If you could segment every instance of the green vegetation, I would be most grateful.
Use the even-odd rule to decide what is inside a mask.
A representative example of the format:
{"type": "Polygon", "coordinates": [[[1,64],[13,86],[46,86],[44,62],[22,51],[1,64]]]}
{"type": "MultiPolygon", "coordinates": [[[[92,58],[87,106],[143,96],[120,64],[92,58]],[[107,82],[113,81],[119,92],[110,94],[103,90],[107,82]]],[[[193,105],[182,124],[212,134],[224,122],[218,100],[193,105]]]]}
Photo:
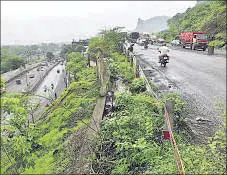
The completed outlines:
{"type": "Polygon", "coordinates": [[[165,39],[169,42],[176,38],[178,36],[179,36],[181,31],[203,31],[207,32],[210,37],[214,37],[216,41],[211,43],[210,45],[215,46],[222,46],[227,43],[226,42],[226,2],[224,1],[209,1],[202,3],[192,8],[187,9],[186,12],[177,14],[167,21],[169,26],[168,29],[164,32],[163,33],[159,33],[159,37],[161,37],[165,39]]]}
{"type": "Polygon", "coordinates": [[[6,86],[6,82],[5,82],[4,78],[0,77],[0,87],[3,88],[6,86]]]}
{"type": "Polygon", "coordinates": [[[141,78],[136,78],[138,79],[134,79],[131,85],[130,90],[132,92],[137,92],[138,93],[146,91],[146,85],[143,79],[141,78]]]}
{"type": "Polygon", "coordinates": [[[25,61],[17,56],[16,55],[12,55],[7,52],[7,50],[3,49],[1,51],[1,73],[8,72],[6,71],[14,70],[20,67],[20,66],[24,66],[25,65],[25,61]]]}
{"type": "Polygon", "coordinates": [[[122,55],[121,55],[117,52],[115,52],[110,54],[110,58],[108,62],[109,63],[110,79],[110,80],[112,83],[117,80],[121,78],[124,82],[130,82],[134,79],[135,75],[135,71],[134,68],[131,67],[129,62],[128,62],[126,57],[122,55]]]}
{"type": "Polygon", "coordinates": [[[2,111],[5,115],[12,114],[10,122],[5,124],[1,132],[6,134],[1,136],[1,143],[4,153],[1,158],[1,173],[4,174],[12,173],[29,174],[60,174],[67,170],[74,163],[70,161],[74,155],[72,150],[68,149],[74,132],[84,128],[89,122],[90,117],[92,114],[95,103],[98,96],[99,86],[97,83],[95,69],[86,67],[86,63],[83,61],[84,57],[78,53],[71,52],[73,53],[67,54],[67,70],[70,69],[71,74],[77,77],[77,80],[72,82],[69,87],[65,90],[57,100],[52,103],[36,121],[34,124],[30,123],[29,126],[27,122],[30,111],[28,104],[30,100],[26,95],[12,94],[5,94],[2,98],[2,111]],[[13,137],[9,139],[9,133],[13,133],[13,137]]]}
{"type": "Polygon", "coordinates": [[[110,56],[111,53],[118,52],[122,53],[123,51],[122,44],[124,40],[127,35],[124,33],[119,31],[123,28],[121,27],[117,27],[110,30],[101,32],[102,36],[103,37],[95,37],[89,40],[89,45],[88,52],[91,56],[91,57],[95,59],[97,57],[105,57],[103,58],[110,56]]]}
{"type": "Polygon", "coordinates": [[[18,68],[25,65],[25,63],[33,63],[38,62],[43,60],[45,55],[46,55],[49,60],[53,59],[53,54],[49,54],[56,51],[60,49],[59,45],[57,44],[50,43],[48,44],[44,44],[44,43],[40,45],[18,45],[2,46],[1,49],[1,73],[4,73],[18,68]]]}
{"type": "Polygon", "coordinates": [[[47,52],[46,56],[48,60],[49,61],[50,61],[54,58],[54,54],[51,52],[47,52]]]}
{"type": "MultiPolygon", "coordinates": [[[[174,160],[171,143],[168,141],[163,141],[161,129],[164,125],[164,119],[163,106],[159,104],[159,102],[145,93],[139,94],[124,93],[117,94],[115,102],[117,106],[113,113],[112,113],[103,120],[100,135],[97,140],[96,147],[96,155],[93,161],[93,170],[106,174],[164,174],[178,174],[174,160]]],[[[226,129],[223,125],[221,130],[217,132],[208,145],[195,145],[185,138],[185,134],[181,132],[179,134],[174,126],[174,135],[180,151],[185,167],[185,172],[188,174],[222,174],[226,173],[226,154],[224,150],[226,147],[226,129]]],[[[177,94],[170,94],[169,99],[175,100],[176,107],[175,112],[183,111],[184,105],[177,94]]],[[[183,132],[183,127],[179,129],[183,132]]]]}
{"type": "MultiPolygon", "coordinates": [[[[104,47],[109,48],[104,42],[108,43],[105,39],[105,32],[103,36],[92,41],[94,50],[98,56],[108,56],[109,60],[110,79],[112,83],[123,77],[128,88],[131,92],[126,91],[122,92],[115,92],[115,106],[112,112],[107,115],[102,122],[99,136],[95,139],[94,150],[95,153],[92,157],[92,169],[94,173],[109,174],[178,174],[176,167],[173,153],[171,143],[163,140],[163,136],[162,129],[165,124],[165,119],[163,106],[160,102],[153,98],[145,90],[145,85],[142,79],[135,79],[132,70],[130,76],[124,76],[124,69],[130,65],[125,56],[121,55],[121,51],[113,52],[109,50],[105,51],[104,47]]],[[[216,142],[211,140],[207,145],[194,145],[190,131],[184,120],[186,116],[185,111],[185,102],[180,96],[174,93],[170,93],[162,97],[163,101],[170,101],[174,103],[173,120],[174,124],[173,127],[174,135],[180,151],[185,167],[186,174],[221,174],[226,173],[226,168],[225,163],[226,153],[220,150],[220,146],[222,149],[227,146],[224,138],[226,131],[222,128],[215,137],[216,142]]],[[[157,91],[157,88],[153,85],[154,90],[157,91]]]]}
{"type": "MultiPolygon", "coordinates": [[[[66,68],[71,77],[71,84],[60,96],[45,109],[42,115],[38,117],[34,123],[28,123],[28,118],[31,114],[38,104],[31,104],[31,99],[25,94],[11,94],[7,93],[3,95],[1,104],[4,124],[1,130],[1,145],[2,149],[1,160],[1,174],[63,174],[74,168],[78,155],[79,148],[82,143],[75,143],[75,137],[77,142],[80,142],[80,138],[89,123],[96,101],[99,96],[99,84],[97,80],[96,68],[87,68],[87,58],[78,53],[73,51],[70,46],[64,46],[61,53],[67,61],[66,68]],[[10,123],[4,120],[10,116],[11,118],[10,123]]],[[[161,103],[150,95],[146,90],[144,81],[140,78],[135,78],[135,70],[133,66],[123,54],[120,45],[123,41],[121,32],[115,29],[108,31],[104,31],[101,37],[91,38],[88,52],[95,60],[99,57],[107,58],[109,69],[111,83],[116,83],[117,80],[123,80],[127,89],[123,92],[115,92],[115,105],[112,112],[106,115],[101,124],[100,132],[94,140],[93,150],[94,154],[91,155],[92,167],[93,172],[98,174],[178,174],[170,141],[163,140],[162,128],[164,127],[165,123],[164,107],[161,103]]],[[[177,94],[171,93],[161,97],[164,102],[170,101],[174,103],[173,120],[173,128],[174,136],[179,148],[180,153],[184,162],[186,174],[226,174],[226,122],[219,130],[209,141],[207,145],[195,145],[191,140],[189,129],[184,121],[186,116],[185,111],[185,101],[177,94]]],[[[226,120],[226,112],[223,110],[223,119],[226,120]]],[[[152,88],[157,92],[157,87],[152,84],[152,88]]],[[[110,91],[115,86],[108,86],[110,91]]],[[[1,87],[5,82],[1,80],[1,87]]]]}

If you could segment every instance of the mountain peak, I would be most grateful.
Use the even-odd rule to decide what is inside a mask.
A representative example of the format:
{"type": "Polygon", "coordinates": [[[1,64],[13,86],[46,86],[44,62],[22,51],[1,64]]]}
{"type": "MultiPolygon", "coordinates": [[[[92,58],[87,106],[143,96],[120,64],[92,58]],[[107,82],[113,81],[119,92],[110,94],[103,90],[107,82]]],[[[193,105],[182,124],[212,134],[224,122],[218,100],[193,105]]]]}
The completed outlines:
{"type": "Polygon", "coordinates": [[[171,17],[165,16],[156,16],[155,17],[145,20],[140,19],[142,18],[138,18],[136,29],[134,31],[140,32],[144,32],[155,33],[165,29],[167,29],[167,20],[171,17]]]}

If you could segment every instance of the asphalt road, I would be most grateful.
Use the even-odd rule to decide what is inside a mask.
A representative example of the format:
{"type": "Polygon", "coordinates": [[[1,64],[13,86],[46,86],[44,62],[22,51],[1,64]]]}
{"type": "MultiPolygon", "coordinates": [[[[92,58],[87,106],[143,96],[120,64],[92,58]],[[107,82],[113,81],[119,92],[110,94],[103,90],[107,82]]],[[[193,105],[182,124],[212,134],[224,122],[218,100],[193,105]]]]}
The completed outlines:
{"type": "Polygon", "coordinates": [[[134,48],[136,54],[141,63],[144,67],[143,68],[148,70],[146,75],[163,91],[169,91],[178,92],[187,102],[187,109],[188,111],[187,120],[191,125],[192,130],[199,136],[210,136],[215,131],[215,127],[222,121],[217,117],[220,113],[220,110],[215,109],[214,107],[217,103],[221,103],[226,107],[226,56],[217,55],[219,56],[213,55],[211,56],[202,51],[194,51],[171,49],[170,54],[170,61],[165,68],[160,66],[160,63],[158,63],[158,57],[159,53],[157,49],[159,46],[149,45],[149,48],[145,50],[143,47],[136,45],[134,48]],[[196,119],[201,118],[207,120],[199,123],[196,119]]]}
{"type": "Polygon", "coordinates": [[[1,77],[5,79],[6,82],[13,78],[17,75],[25,71],[33,68],[37,66],[38,66],[39,63],[35,63],[31,65],[27,64],[26,63],[25,68],[21,67],[15,70],[14,70],[1,74],[1,77]]]}
{"type": "Polygon", "coordinates": [[[31,89],[45,74],[53,65],[54,64],[47,66],[43,66],[42,71],[37,71],[37,68],[35,68],[24,74],[17,79],[19,79],[21,80],[21,84],[16,84],[16,80],[12,81],[8,83],[7,82],[6,89],[9,93],[10,92],[20,93],[27,90],[27,89],[31,89]],[[30,74],[34,74],[34,78],[30,78],[29,75],[32,75],[30,74]]]}
{"type": "Polygon", "coordinates": [[[50,99],[54,100],[55,98],[55,92],[58,98],[59,97],[61,93],[65,90],[66,86],[65,81],[66,76],[65,65],[61,65],[59,64],[51,70],[40,85],[36,92],[35,91],[36,98],[35,96],[33,102],[39,102],[40,104],[39,108],[37,110],[35,113],[35,117],[41,115],[45,108],[46,103],[47,104],[50,104],[50,99]],[[45,85],[47,87],[47,91],[45,93],[44,89],[45,85]],[[54,84],[53,89],[51,88],[51,84],[54,84]],[[57,74],[57,70],[60,70],[59,74],[58,72],[57,74]]]}

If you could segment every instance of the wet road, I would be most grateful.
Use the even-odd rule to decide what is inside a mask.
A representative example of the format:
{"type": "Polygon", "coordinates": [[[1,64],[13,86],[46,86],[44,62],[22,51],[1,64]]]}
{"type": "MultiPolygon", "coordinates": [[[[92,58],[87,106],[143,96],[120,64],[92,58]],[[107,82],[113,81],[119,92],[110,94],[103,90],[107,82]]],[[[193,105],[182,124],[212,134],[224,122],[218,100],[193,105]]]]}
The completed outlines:
{"type": "Polygon", "coordinates": [[[37,68],[35,68],[24,74],[17,79],[19,79],[21,80],[21,84],[16,84],[16,80],[12,81],[8,83],[7,82],[6,88],[8,92],[11,92],[20,93],[24,91],[27,91],[28,89],[32,89],[38,82],[46,73],[49,69],[55,65],[53,64],[52,64],[48,66],[43,66],[40,71],[37,71],[37,68]],[[35,76],[32,78],[28,77],[33,74],[35,76]]]}
{"type": "Polygon", "coordinates": [[[44,111],[45,107],[46,104],[50,104],[50,100],[48,99],[54,100],[55,98],[55,92],[57,96],[57,97],[65,90],[66,86],[65,80],[66,76],[65,65],[61,65],[59,64],[48,73],[48,74],[40,85],[36,92],[34,93],[39,96],[37,98],[37,95],[33,101],[34,102],[38,102],[40,103],[40,107],[38,109],[35,113],[35,117],[40,115],[44,111]],[[47,91],[45,93],[44,89],[45,85],[47,87],[47,91]],[[54,84],[53,89],[51,88],[51,84],[54,84]],[[61,73],[57,73],[57,70],[61,71],[59,72],[61,73]]]}
{"type": "Polygon", "coordinates": [[[188,120],[195,123],[194,129],[197,134],[210,135],[212,132],[212,130],[220,121],[217,116],[218,115],[218,111],[214,109],[215,104],[220,103],[224,104],[226,106],[226,56],[216,56],[214,55],[210,56],[197,51],[193,52],[193,51],[182,50],[172,49],[170,52],[170,61],[164,69],[164,67],[160,67],[160,63],[158,63],[158,57],[159,53],[157,49],[159,46],[150,45],[148,49],[143,49],[143,47],[137,45],[134,49],[139,58],[141,63],[145,66],[144,69],[152,70],[148,73],[153,82],[157,84],[164,91],[176,91],[181,94],[188,103],[188,108],[191,108],[188,116],[188,120]],[[195,119],[199,117],[206,119],[211,122],[200,129],[195,121],[195,119]],[[168,88],[170,84],[171,88],[168,88]]]}

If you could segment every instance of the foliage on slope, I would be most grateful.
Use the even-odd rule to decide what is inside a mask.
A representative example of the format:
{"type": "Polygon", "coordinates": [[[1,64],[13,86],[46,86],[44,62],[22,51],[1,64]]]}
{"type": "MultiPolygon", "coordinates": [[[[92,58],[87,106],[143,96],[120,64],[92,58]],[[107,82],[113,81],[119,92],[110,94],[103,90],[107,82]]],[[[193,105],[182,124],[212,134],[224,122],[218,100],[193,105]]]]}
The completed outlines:
{"type": "MultiPolygon", "coordinates": [[[[95,153],[92,158],[92,169],[94,173],[107,174],[177,174],[171,143],[163,140],[163,134],[161,129],[164,124],[164,115],[163,106],[155,99],[150,96],[144,89],[144,82],[139,79],[134,79],[134,75],[133,71],[129,71],[131,76],[124,76],[123,65],[130,66],[125,56],[109,51],[109,56],[110,76],[112,81],[116,81],[120,77],[124,77],[128,85],[129,92],[125,91],[121,93],[117,93],[115,99],[115,106],[112,112],[103,119],[102,123],[100,133],[96,140],[94,151],[95,153]]],[[[184,120],[185,116],[184,112],[185,108],[185,103],[178,94],[170,94],[162,99],[165,100],[173,100],[175,104],[174,116],[173,120],[175,123],[173,127],[174,131],[174,135],[184,162],[186,174],[221,174],[226,173],[226,165],[225,167],[226,154],[222,151],[226,146],[225,138],[226,132],[223,128],[214,136],[215,140],[211,140],[208,145],[195,145],[190,142],[189,128],[185,125],[184,120]]]]}
{"type": "MultiPolygon", "coordinates": [[[[154,99],[145,93],[139,94],[124,93],[117,94],[115,102],[117,106],[111,114],[105,118],[102,124],[100,136],[97,140],[96,153],[93,164],[95,172],[111,174],[175,174],[177,173],[174,157],[171,144],[169,141],[163,141],[161,129],[164,124],[164,120],[163,107],[154,99]]],[[[225,162],[226,158],[226,154],[223,152],[226,147],[225,133],[223,129],[214,137],[216,141],[212,141],[207,145],[194,145],[185,139],[183,134],[179,134],[174,130],[174,135],[180,151],[185,167],[186,174],[222,174],[226,173],[226,166],[225,162]]],[[[176,99],[176,105],[181,106],[183,102],[176,99]]]]}
{"type": "Polygon", "coordinates": [[[184,13],[179,13],[174,16],[170,19],[168,21],[169,28],[163,33],[159,33],[159,37],[162,37],[168,41],[169,41],[173,40],[176,36],[181,34],[179,33],[182,31],[206,31],[210,37],[214,36],[219,42],[218,45],[223,45],[226,41],[226,2],[224,1],[209,1],[202,3],[192,8],[187,9],[184,13]]]}
{"type": "MultiPolygon", "coordinates": [[[[27,125],[28,110],[25,104],[26,96],[17,94],[6,94],[2,99],[2,103],[5,108],[3,108],[3,112],[7,112],[13,115],[9,125],[6,126],[7,130],[13,132],[13,137],[11,138],[1,135],[1,146],[5,148],[2,158],[1,169],[1,173],[6,173],[43,174],[63,173],[71,165],[71,157],[72,155],[67,147],[74,132],[82,128],[88,124],[98,95],[98,87],[96,79],[95,68],[81,68],[85,66],[79,62],[77,63],[82,67],[78,67],[80,71],[76,72],[77,81],[72,82],[68,88],[61,95],[55,102],[53,102],[39,119],[39,121],[34,124],[27,125]]],[[[72,52],[68,60],[68,65],[70,65],[72,70],[73,70],[74,61],[79,59],[77,56],[81,58],[81,55],[72,52]]],[[[76,73],[72,71],[71,73],[76,73]]]]}
{"type": "Polygon", "coordinates": [[[123,51],[122,44],[127,34],[120,32],[120,29],[123,27],[117,27],[110,30],[104,31],[101,32],[102,36],[103,37],[95,37],[90,39],[89,41],[89,45],[88,52],[91,56],[96,58],[99,57],[105,57],[103,58],[110,56],[111,53],[116,52],[121,52],[123,51]]]}

